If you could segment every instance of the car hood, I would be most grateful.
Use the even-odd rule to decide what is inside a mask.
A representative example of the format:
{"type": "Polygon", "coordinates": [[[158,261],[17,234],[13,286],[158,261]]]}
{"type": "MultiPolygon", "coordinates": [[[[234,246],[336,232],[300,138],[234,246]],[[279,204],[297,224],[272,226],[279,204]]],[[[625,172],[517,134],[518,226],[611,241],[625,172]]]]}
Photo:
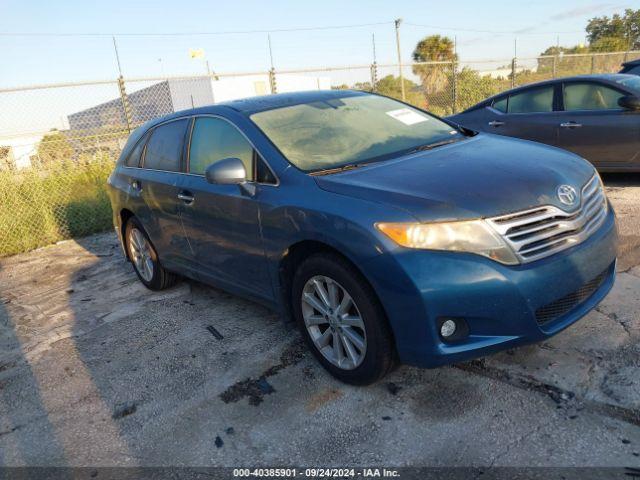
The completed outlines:
{"type": "Polygon", "coordinates": [[[531,142],[485,134],[480,134],[456,143],[339,173],[314,177],[320,188],[335,193],[385,204],[405,210],[420,221],[427,222],[489,217],[545,205],[554,205],[568,211],[574,210],[578,207],[569,208],[560,202],[556,193],[559,186],[565,184],[572,185],[578,193],[596,171],[590,164],[576,155],[551,147],[531,142]]]}

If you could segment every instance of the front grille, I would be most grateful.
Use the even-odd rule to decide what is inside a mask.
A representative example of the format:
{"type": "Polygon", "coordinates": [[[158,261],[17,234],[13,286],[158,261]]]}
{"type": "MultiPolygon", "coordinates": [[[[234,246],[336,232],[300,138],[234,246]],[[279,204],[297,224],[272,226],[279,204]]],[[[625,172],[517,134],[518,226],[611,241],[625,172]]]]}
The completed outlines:
{"type": "Polygon", "coordinates": [[[596,173],[583,187],[581,193],[581,203],[579,209],[574,212],[569,213],[557,207],[549,205],[487,219],[491,225],[506,241],[516,254],[522,263],[531,262],[551,255],[582,242],[601,225],[607,214],[607,202],[600,179],[596,173]]]}
{"type": "Polygon", "coordinates": [[[607,276],[608,270],[606,270],[584,285],[575,291],[536,310],[535,314],[538,325],[543,325],[565,314],[589,298],[602,284],[607,276]]]}

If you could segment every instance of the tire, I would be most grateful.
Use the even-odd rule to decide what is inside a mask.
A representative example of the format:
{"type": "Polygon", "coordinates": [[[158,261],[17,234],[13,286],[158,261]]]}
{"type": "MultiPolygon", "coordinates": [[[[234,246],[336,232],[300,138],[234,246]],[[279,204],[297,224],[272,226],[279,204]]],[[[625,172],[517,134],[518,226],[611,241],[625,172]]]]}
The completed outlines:
{"type": "Polygon", "coordinates": [[[135,217],[131,217],[128,221],[125,228],[125,244],[128,256],[140,281],[148,288],[155,291],[165,289],[173,285],[177,282],[178,277],[164,268],[159,261],[157,253],[146,232],[140,223],[135,217]]]}
{"type": "Polygon", "coordinates": [[[329,253],[319,253],[309,257],[300,264],[293,277],[291,296],[293,313],[308,346],[322,366],[336,378],[346,383],[356,385],[367,385],[378,381],[393,369],[396,357],[393,337],[381,305],[372,288],[360,273],[347,261],[338,255],[329,253]]]}

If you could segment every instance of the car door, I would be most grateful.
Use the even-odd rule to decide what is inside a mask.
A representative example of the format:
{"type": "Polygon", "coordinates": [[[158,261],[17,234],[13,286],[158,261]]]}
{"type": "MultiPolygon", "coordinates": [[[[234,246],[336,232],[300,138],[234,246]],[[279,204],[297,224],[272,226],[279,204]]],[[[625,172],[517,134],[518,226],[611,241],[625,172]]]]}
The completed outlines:
{"type": "Polygon", "coordinates": [[[266,298],[272,298],[273,294],[263,247],[259,220],[260,204],[260,190],[254,183],[257,158],[254,147],[234,124],[224,118],[215,116],[197,116],[193,122],[188,158],[189,174],[181,186],[180,193],[183,199],[181,207],[181,218],[198,265],[199,273],[205,281],[224,284],[266,298]],[[212,184],[207,182],[204,176],[206,168],[217,161],[232,157],[242,159],[247,173],[249,186],[212,184]]]}
{"type": "Polygon", "coordinates": [[[131,169],[131,188],[138,200],[138,207],[134,213],[142,223],[155,247],[162,262],[168,264],[189,265],[190,253],[186,247],[186,235],[181,226],[179,216],[178,185],[181,176],[184,144],[189,118],[183,118],[166,122],[152,129],[142,156],[140,168],[131,169]]]}
{"type": "Polygon", "coordinates": [[[539,142],[555,146],[558,142],[558,133],[556,104],[556,87],[554,83],[540,86],[536,86],[505,95],[496,99],[492,104],[484,108],[484,124],[482,130],[491,133],[539,142]]]}
{"type": "Polygon", "coordinates": [[[564,82],[562,92],[562,103],[563,113],[560,128],[559,146],[581,156],[599,167],[607,167],[624,168],[632,163],[640,151],[640,114],[635,111],[625,110],[618,105],[618,99],[628,93],[611,85],[595,81],[564,82]]]}

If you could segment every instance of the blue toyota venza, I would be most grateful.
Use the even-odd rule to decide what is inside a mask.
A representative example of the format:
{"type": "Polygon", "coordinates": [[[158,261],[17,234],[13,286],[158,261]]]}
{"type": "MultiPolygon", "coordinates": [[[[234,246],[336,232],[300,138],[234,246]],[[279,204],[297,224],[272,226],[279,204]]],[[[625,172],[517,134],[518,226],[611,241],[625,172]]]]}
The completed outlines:
{"type": "Polygon", "coordinates": [[[116,230],[140,280],[152,290],[167,288],[181,275],[254,299],[297,321],[312,352],[328,371],[345,382],[365,385],[382,377],[399,362],[427,368],[464,360],[544,339],[571,325],[596,306],[614,285],[617,237],[614,213],[606,198],[600,177],[590,164],[574,154],[540,144],[462,129],[414,107],[379,95],[350,91],[320,91],[260,97],[179,112],[147,123],[132,133],[108,182],[116,230]]]}

